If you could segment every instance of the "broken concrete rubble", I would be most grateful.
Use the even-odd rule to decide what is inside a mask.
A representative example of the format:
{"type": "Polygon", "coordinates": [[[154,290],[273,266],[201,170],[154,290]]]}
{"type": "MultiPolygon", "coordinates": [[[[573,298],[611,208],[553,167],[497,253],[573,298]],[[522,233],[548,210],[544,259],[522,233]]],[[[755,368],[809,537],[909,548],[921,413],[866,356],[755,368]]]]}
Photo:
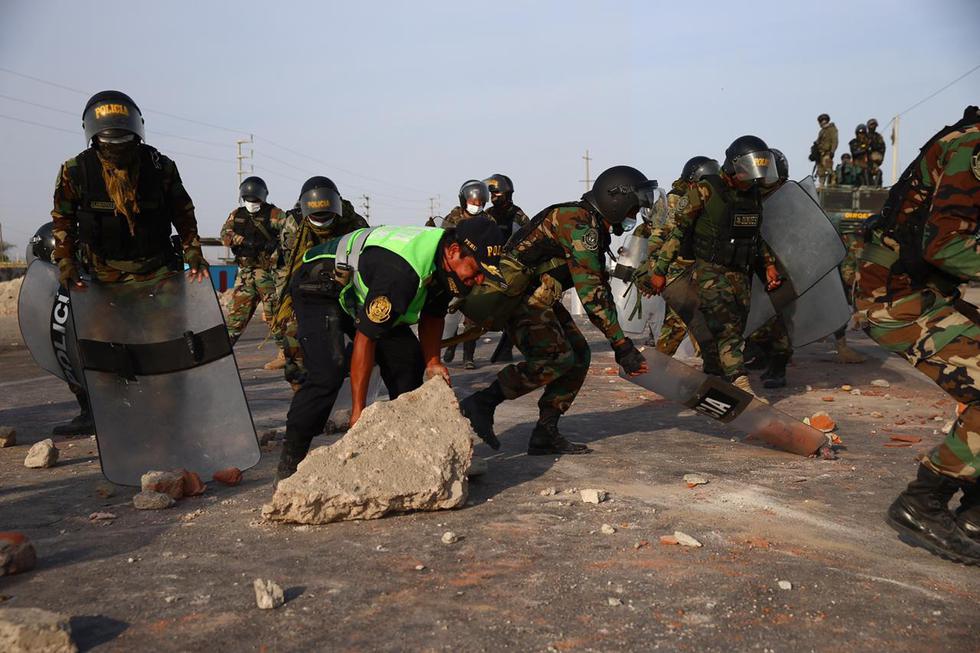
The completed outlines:
{"type": "Polygon", "coordinates": [[[72,640],[69,618],[60,614],[37,608],[0,608],[0,651],[7,653],[74,653],[79,650],[72,640]]]}
{"type": "Polygon", "coordinates": [[[138,510],[155,510],[170,508],[175,502],[172,496],[166,493],[149,490],[145,490],[133,496],[133,506],[138,510]]]}
{"type": "Polygon", "coordinates": [[[0,576],[16,574],[33,569],[36,564],[36,553],[33,545],[27,537],[21,533],[12,531],[8,532],[0,532],[0,576]]]}
{"type": "Polygon", "coordinates": [[[142,475],[141,480],[141,489],[145,492],[154,492],[167,494],[175,500],[184,497],[184,479],[183,474],[179,471],[150,471],[142,475]]]}
{"type": "Polygon", "coordinates": [[[261,609],[274,609],[282,606],[285,602],[283,589],[272,580],[254,579],[253,585],[257,607],[261,609]]]}
{"type": "Polygon", "coordinates": [[[582,501],[586,503],[597,504],[604,502],[608,497],[608,493],[603,490],[597,489],[582,489],[580,493],[582,501]]]}
{"type": "Polygon", "coordinates": [[[32,468],[50,468],[58,461],[59,452],[52,439],[48,438],[34,444],[30,449],[24,461],[25,467],[32,468]]]}
{"type": "Polygon", "coordinates": [[[13,427],[5,426],[0,426],[0,448],[10,447],[16,445],[16,431],[13,427]]]}
{"type": "Polygon", "coordinates": [[[271,501],[263,507],[263,516],[269,520],[296,523],[321,524],[342,520],[379,518],[390,513],[418,510],[435,510],[459,507],[465,503],[468,485],[466,475],[472,456],[472,430],[468,420],[461,415],[455,395],[442,378],[433,378],[418,389],[389,402],[378,402],[368,407],[354,427],[337,443],[312,450],[294,475],[280,482],[271,501]]]}

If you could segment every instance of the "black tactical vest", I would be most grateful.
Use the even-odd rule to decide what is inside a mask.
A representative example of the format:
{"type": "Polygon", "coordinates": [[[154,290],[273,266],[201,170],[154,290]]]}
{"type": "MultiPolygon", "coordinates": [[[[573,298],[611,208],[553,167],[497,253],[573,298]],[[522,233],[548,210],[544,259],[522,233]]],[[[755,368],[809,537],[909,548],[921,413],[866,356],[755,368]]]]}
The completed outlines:
{"type": "Polygon", "coordinates": [[[276,248],[278,244],[271,227],[271,213],[272,205],[264,203],[261,208],[255,215],[251,214],[243,207],[239,207],[234,214],[232,228],[234,233],[243,237],[245,241],[240,244],[232,246],[232,252],[238,257],[246,259],[256,259],[264,255],[271,254],[276,248]]]}
{"type": "Polygon", "coordinates": [[[505,241],[509,239],[513,232],[515,218],[519,210],[513,203],[509,203],[505,208],[500,208],[495,204],[485,211],[494,221],[502,233],[505,241]]]}
{"type": "Polygon", "coordinates": [[[114,202],[110,199],[103,180],[101,163],[95,150],[91,147],[77,156],[73,182],[80,195],[76,216],[78,223],[78,240],[103,259],[124,261],[169,257],[174,250],[171,240],[171,211],[164,191],[162,167],[157,150],[141,143],[138,150],[139,168],[137,195],[139,211],[134,220],[134,232],[131,236],[125,216],[116,213],[114,202]]]}
{"type": "Polygon", "coordinates": [[[762,202],[758,191],[738,192],[729,188],[718,175],[709,175],[701,179],[712,187],[712,193],[694,226],[694,253],[696,258],[739,270],[748,271],[755,265],[760,246],[762,217],[762,202]]]}

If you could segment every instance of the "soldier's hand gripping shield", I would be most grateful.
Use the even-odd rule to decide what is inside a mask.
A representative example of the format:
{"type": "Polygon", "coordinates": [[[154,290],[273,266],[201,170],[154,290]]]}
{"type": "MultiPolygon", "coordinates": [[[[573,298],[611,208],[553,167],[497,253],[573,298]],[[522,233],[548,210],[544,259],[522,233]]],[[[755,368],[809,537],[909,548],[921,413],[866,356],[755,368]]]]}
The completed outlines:
{"type": "Polygon", "coordinates": [[[711,377],[651,348],[642,351],[650,370],[647,374],[629,377],[620,369],[620,377],[723,423],[779,449],[798,455],[832,457],[827,437],[821,432],[757,399],[750,394],[716,377],[711,377]]]}
{"type": "Polygon", "coordinates": [[[232,467],[247,469],[259,462],[260,454],[253,424],[219,304],[211,285],[189,282],[183,274],[173,274],[151,282],[113,284],[91,283],[84,292],[72,292],[71,299],[84,380],[91,401],[103,474],[117,484],[138,486],[145,471],[185,468],[209,479],[216,470],[232,467]]]}
{"type": "Polygon", "coordinates": [[[745,334],[751,334],[777,312],[783,315],[793,344],[800,347],[832,333],[846,322],[850,313],[837,270],[847,251],[831,221],[807,189],[805,183],[788,181],[765,200],[761,234],[777,259],[777,265],[784,283],[772,292],[765,291],[765,281],[757,276],[753,280],[751,308],[745,334]]]}
{"type": "Polygon", "coordinates": [[[81,369],[75,335],[69,294],[60,285],[58,267],[41,258],[35,258],[29,265],[18,296],[18,323],[24,342],[36,364],[46,371],[75,386],[82,386],[81,369]]]}

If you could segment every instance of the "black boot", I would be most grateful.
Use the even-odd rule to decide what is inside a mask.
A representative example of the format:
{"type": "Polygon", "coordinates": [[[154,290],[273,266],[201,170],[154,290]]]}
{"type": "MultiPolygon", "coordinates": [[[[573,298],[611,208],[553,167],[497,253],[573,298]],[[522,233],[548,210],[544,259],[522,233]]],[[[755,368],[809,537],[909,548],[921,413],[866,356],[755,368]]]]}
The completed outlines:
{"type": "Polygon", "coordinates": [[[921,547],[942,558],[970,565],[980,565],[980,543],[973,541],[965,531],[959,527],[947,507],[948,502],[960,487],[960,482],[932,471],[924,465],[919,465],[917,478],[909,484],[907,489],[892,503],[887,512],[887,523],[899,533],[904,541],[921,547]]]}
{"type": "Polygon", "coordinates": [[[464,369],[470,370],[476,368],[474,361],[474,357],[476,345],[476,340],[469,340],[463,344],[463,359],[464,369]]]}
{"type": "Polygon", "coordinates": [[[298,465],[307,455],[309,448],[309,443],[305,447],[294,439],[290,441],[289,433],[287,430],[286,439],[284,442],[273,485],[273,490],[278,486],[279,482],[291,476],[296,472],[298,465]]]}
{"type": "Polygon", "coordinates": [[[503,333],[497,346],[490,359],[491,363],[504,362],[513,362],[513,346],[509,338],[506,333],[503,333]]]}
{"type": "Polygon", "coordinates": [[[761,376],[763,383],[763,387],[768,389],[781,388],[786,386],[786,368],[788,361],[788,356],[782,355],[775,355],[770,358],[770,363],[768,369],[761,376]]]}
{"type": "Polygon", "coordinates": [[[762,348],[751,340],[746,342],[743,354],[744,364],[747,369],[752,370],[759,370],[766,369],[771,363],[770,358],[762,348]]]}
{"type": "Polygon", "coordinates": [[[975,541],[980,542],[980,482],[976,482],[964,488],[959,507],[956,512],[956,520],[959,527],[971,537],[975,541]]]}
{"type": "Polygon", "coordinates": [[[499,450],[500,443],[493,430],[493,421],[495,408],[506,399],[499,382],[495,380],[490,386],[469,396],[460,402],[460,409],[463,415],[468,418],[476,434],[488,445],[495,450],[499,450]]]}
{"type": "Polygon", "coordinates": [[[538,421],[533,430],[528,445],[528,455],[539,455],[584,454],[591,453],[592,449],[584,445],[570,442],[561,435],[557,426],[561,413],[554,411],[542,411],[538,421]]]}
{"type": "Polygon", "coordinates": [[[76,399],[80,407],[80,413],[67,423],[56,426],[52,429],[52,435],[59,436],[84,435],[95,433],[95,425],[92,417],[89,399],[85,391],[81,389],[77,391],[73,390],[76,399]]]}
{"type": "Polygon", "coordinates": [[[456,348],[456,345],[451,345],[445,349],[443,357],[443,361],[446,363],[452,362],[454,360],[456,348]]]}

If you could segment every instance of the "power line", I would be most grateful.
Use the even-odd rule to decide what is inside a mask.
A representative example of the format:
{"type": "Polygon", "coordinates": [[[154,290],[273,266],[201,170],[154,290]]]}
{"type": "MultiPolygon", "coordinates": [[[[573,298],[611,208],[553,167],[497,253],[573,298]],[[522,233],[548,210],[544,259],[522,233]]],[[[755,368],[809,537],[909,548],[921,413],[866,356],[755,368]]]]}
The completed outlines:
{"type": "Polygon", "coordinates": [[[0,114],[0,118],[44,128],[51,130],[63,132],[78,136],[79,134],[77,130],[71,130],[40,123],[33,121],[0,114]]]}
{"type": "Polygon", "coordinates": [[[0,98],[48,110],[80,118],[77,113],[46,105],[3,94],[0,94],[0,98]]]}
{"type": "MultiPolygon", "coordinates": [[[[980,63],[971,69],[924,98],[915,103],[901,112],[897,113],[895,117],[899,117],[911,111],[955,84],[979,69],[980,69],[980,63]]],[[[892,122],[895,121],[893,117],[892,122]]]]}

